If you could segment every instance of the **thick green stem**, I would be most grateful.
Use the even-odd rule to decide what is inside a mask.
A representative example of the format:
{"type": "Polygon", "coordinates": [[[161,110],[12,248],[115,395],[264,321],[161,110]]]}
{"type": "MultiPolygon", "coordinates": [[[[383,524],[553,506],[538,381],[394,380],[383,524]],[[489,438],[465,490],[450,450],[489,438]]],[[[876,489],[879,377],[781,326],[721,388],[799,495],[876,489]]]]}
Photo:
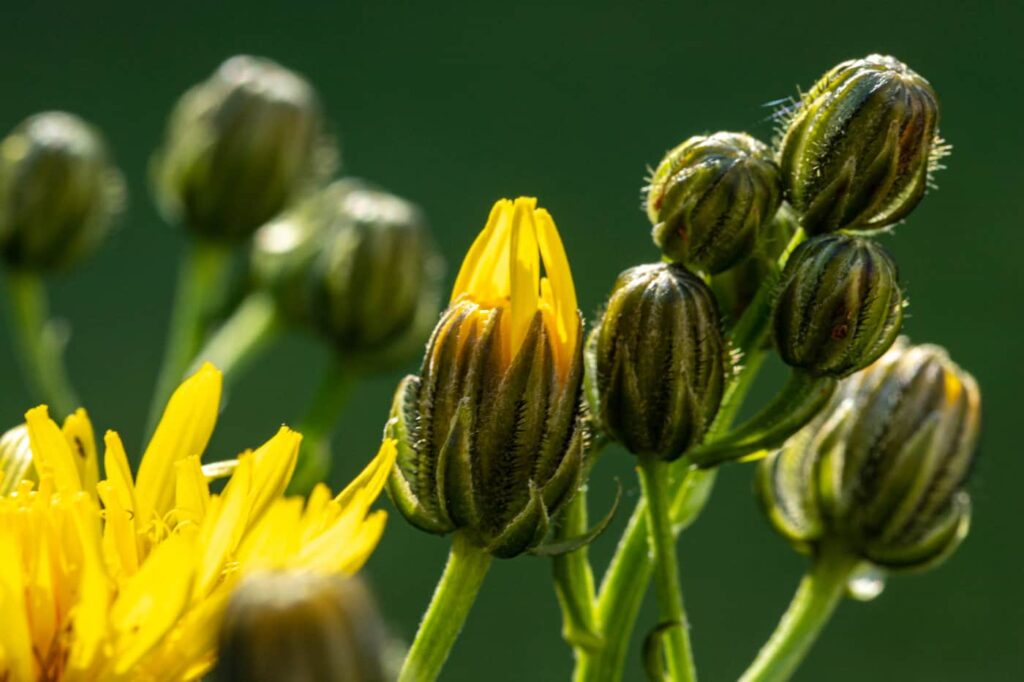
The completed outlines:
{"type": "Polygon", "coordinates": [[[255,292],[247,296],[231,316],[218,328],[195,358],[187,373],[192,373],[204,362],[210,362],[224,374],[225,383],[237,379],[266,349],[284,328],[273,298],[266,292],[255,292]]]}
{"type": "Polygon", "coordinates": [[[460,531],[453,536],[452,546],[444,572],[439,581],[432,599],[420,625],[413,643],[399,676],[399,682],[431,682],[437,679],[450,651],[462,628],[478,593],[491,562],[491,557],[486,551],[475,545],[460,531]]]}
{"type": "Polygon", "coordinates": [[[327,475],[331,464],[330,439],[339,416],[351,397],[358,376],[335,358],[324,376],[305,417],[299,421],[298,431],[304,436],[295,471],[288,489],[289,494],[306,494],[327,475]]]}
{"type": "Polygon", "coordinates": [[[665,649],[670,679],[680,682],[689,682],[696,680],[696,676],[689,635],[689,626],[685,613],[680,585],[673,528],[670,516],[670,502],[668,490],[668,464],[651,456],[641,456],[639,460],[639,475],[644,496],[647,501],[648,533],[654,567],[654,584],[661,623],[672,624],[665,632],[666,645],[665,649]]]}
{"type": "Polygon", "coordinates": [[[38,273],[11,269],[7,275],[7,281],[13,327],[17,336],[17,348],[24,375],[30,389],[36,399],[48,404],[54,417],[59,419],[68,415],[79,406],[79,401],[69,381],[63,359],[63,351],[66,340],[59,327],[50,318],[45,284],[38,273]]]}
{"type": "Polygon", "coordinates": [[[162,414],[167,401],[184,376],[186,370],[201,347],[209,319],[217,303],[222,300],[231,266],[230,248],[225,245],[201,239],[195,239],[189,243],[182,260],[164,355],[149,413],[148,432],[152,432],[162,414]]]}
{"type": "Polygon", "coordinates": [[[815,558],[813,565],[803,579],[789,607],[768,641],[760,651],[756,659],[742,677],[740,682],[783,682],[789,679],[803,660],[844,595],[849,577],[859,562],[854,556],[838,547],[824,546],[815,558]]]}

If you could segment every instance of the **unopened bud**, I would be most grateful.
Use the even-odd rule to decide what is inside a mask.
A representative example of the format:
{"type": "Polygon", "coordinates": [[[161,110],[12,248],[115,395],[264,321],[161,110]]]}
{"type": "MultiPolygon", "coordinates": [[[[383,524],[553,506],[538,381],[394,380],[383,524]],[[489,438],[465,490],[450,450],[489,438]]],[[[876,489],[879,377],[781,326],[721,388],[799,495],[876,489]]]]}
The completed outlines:
{"type": "Polygon", "coordinates": [[[747,134],[720,132],[709,136],[694,136],[668,152],[653,174],[646,198],[647,215],[653,225],[652,238],[669,259],[709,273],[723,272],[753,252],[760,230],[773,217],[781,202],[781,189],[779,173],[770,148],[747,134]]]}
{"type": "Polygon", "coordinates": [[[22,424],[5,432],[0,438],[0,496],[4,496],[14,492],[20,482],[24,480],[35,480],[36,476],[28,431],[26,425],[22,424]]]}
{"type": "Polygon", "coordinates": [[[865,58],[843,62],[824,75],[800,101],[783,139],[780,158],[787,198],[802,217],[802,226],[811,235],[843,229],[861,231],[879,229],[894,224],[910,213],[925,194],[930,174],[947,148],[938,136],[939,107],[937,97],[929,82],[893,57],[872,54],[865,58]]]}
{"type": "Polygon", "coordinates": [[[124,204],[125,188],[123,177],[112,161],[100,133],[75,115],[61,112],[48,112],[31,116],[0,142],[0,254],[11,267],[39,270],[69,267],[89,255],[108,233],[124,204]]]}

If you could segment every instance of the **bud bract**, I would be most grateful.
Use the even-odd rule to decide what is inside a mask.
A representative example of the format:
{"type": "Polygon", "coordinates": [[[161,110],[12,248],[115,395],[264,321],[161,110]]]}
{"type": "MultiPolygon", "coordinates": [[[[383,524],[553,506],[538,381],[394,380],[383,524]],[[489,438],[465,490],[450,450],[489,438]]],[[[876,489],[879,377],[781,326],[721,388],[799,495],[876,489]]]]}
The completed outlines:
{"type": "Polygon", "coordinates": [[[596,405],[591,406],[603,433],[637,455],[654,455],[665,460],[675,459],[700,440],[717,413],[730,367],[713,294],[703,281],[678,264],[659,263],[631,268],[619,276],[598,327],[592,332],[596,340],[588,345],[588,364],[594,371],[596,405]]]}
{"type": "Polygon", "coordinates": [[[219,659],[214,677],[221,682],[382,682],[386,679],[384,662],[386,634],[371,595],[358,579],[305,571],[279,571],[252,574],[243,579],[230,598],[220,630],[219,659]]]}
{"type": "Polygon", "coordinates": [[[927,345],[913,346],[901,338],[879,361],[844,381],[828,409],[759,466],[758,490],[768,516],[776,529],[801,549],[812,549],[822,541],[838,542],[863,559],[890,569],[925,568],[948,556],[965,536],[969,522],[970,503],[964,487],[974,459],[980,424],[980,394],[975,380],[951,361],[943,348],[927,345]]]}
{"type": "Polygon", "coordinates": [[[584,430],[581,412],[582,349],[581,322],[569,266],[554,221],[533,199],[501,200],[493,207],[488,223],[467,254],[457,278],[450,303],[428,343],[420,375],[407,377],[397,390],[386,434],[400,443],[398,459],[388,489],[398,509],[417,527],[440,534],[462,529],[471,541],[498,557],[511,557],[537,546],[547,533],[550,518],[576,492],[582,471],[584,430]]]}
{"type": "Polygon", "coordinates": [[[889,348],[899,333],[904,303],[896,266],[890,255],[872,240],[845,235],[823,235],[804,242],[793,252],[784,269],[773,315],[774,340],[779,353],[788,365],[804,370],[813,375],[843,377],[870,364],[889,348]]]}
{"type": "Polygon", "coordinates": [[[652,238],[669,260],[712,273],[717,273],[730,268],[752,252],[761,229],[774,215],[781,202],[780,176],[770,148],[747,134],[720,132],[709,136],[694,136],[668,152],[653,174],[646,196],[647,215],[653,225],[652,238]]]}
{"type": "Polygon", "coordinates": [[[425,340],[440,310],[442,266],[423,213],[411,203],[360,181],[345,180],[336,182],[256,232],[251,265],[258,285],[274,291],[283,312],[296,322],[312,326],[322,333],[340,353],[359,362],[378,365],[404,358],[425,340]]]}
{"type": "Polygon", "coordinates": [[[801,215],[803,228],[811,235],[838,230],[875,230],[894,224],[910,213],[926,192],[930,172],[946,149],[938,136],[939,107],[937,97],[929,82],[893,57],[872,54],[865,58],[843,62],[824,75],[801,100],[783,136],[780,158],[787,199],[801,215]]]}
{"type": "Polygon", "coordinates": [[[31,116],[0,142],[0,254],[11,267],[39,270],[69,267],[91,253],[107,234],[124,205],[125,187],[121,173],[113,164],[104,141],[99,132],[76,116],[61,112],[47,112],[31,116]]]}
{"type": "Polygon", "coordinates": [[[252,232],[284,209],[297,196],[321,183],[333,170],[336,154],[325,132],[320,102],[311,85],[297,74],[269,60],[240,55],[225,61],[211,77],[185,93],[171,115],[164,145],[155,156],[153,167],[157,198],[168,220],[179,222],[200,235],[219,240],[246,239],[252,232]]]}

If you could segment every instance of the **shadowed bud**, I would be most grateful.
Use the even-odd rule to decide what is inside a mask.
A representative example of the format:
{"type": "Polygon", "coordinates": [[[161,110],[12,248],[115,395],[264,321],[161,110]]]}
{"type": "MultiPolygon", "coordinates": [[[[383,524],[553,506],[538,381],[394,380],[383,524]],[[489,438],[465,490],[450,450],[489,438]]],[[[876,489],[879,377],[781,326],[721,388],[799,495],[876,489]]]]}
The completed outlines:
{"type": "Polygon", "coordinates": [[[703,282],[680,265],[659,263],[631,268],[619,276],[598,327],[592,332],[594,340],[588,344],[588,362],[594,373],[596,405],[591,406],[603,432],[637,455],[655,455],[664,460],[676,459],[692,445],[699,442],[718,411],[730,365],[721,332],[718,311],[712,293],[703,282]]]}
{"type": "Polygon", "coordinates": [[[35,471],[27,426],[22,424],[5,432],[0,438],[0,496],[4,496],[14,492],[21,480],[36,480],[37,476],[35,471]]]}
{"type": "Polygon", "coordinates": [[[399,456],[388,487],[397,508],[415,525],[430,532],[445,533],[463,528],[472,541],[498,557],[511,557],[537,546],[547,533],[550,517],[576,492],[582,469],[584,431],[581,416],[582,345],[581,325],[572,278],[560,238],[549,213],[536,207],[536,199],[521,198],[496,202],[486,226],[465,257],[448,306],[430,339],[419,376],[406,377],[397,390],[386,434],[399,442],[399,456]]]}
{"type": "Polygon", "coordinates": [[[647,214],[654,227],[652,233],[654,241],[669,259],[709,273],[718,273],[730,268],[752,252],[760,230],[774,215],[782,200],[779,171],[767,146],[746,134],[720,132],[709,136],[694,136],[668,152],[653,174],[646,196],[647,214]]]}
{"type": "Polygon", "coordinates": [[[252,263],[256,283],[274,291],[283,312],[297,323],[310,325],[320,331],[340,353],[363,362],[382,366],[407,357],[425,340],[440,310],[442,265],[424,216],[416,206],[402,199],[358,181],[346,180],[337,182],[259,230],[255,236],[252,263]]]}
{"type": "Polygon", "coordinates": [[[315,91],[301,76],[266,59],[239,55],[225,61],[210,78],[191,89],[180,99],[171,116],[164,145],[154,158],[153,167],[157,198],[168,220],[184,224],[188,229],[207,237],[222,240],[242,240],[285,208],[297,195],[316,186],[332,172],[336,154],[324,132],[321,106],[315,91]]]}
{"type": "Polygon", "coordinates": [[[386,634],[371,595],[358,579],[301,571],[257,573],[245,578],[235,590],[225,612],[220,634],[219,659],[214,677],[221,682],[385,682],[384,660],[386,645],[386,634]]]}
{"type": "Polygon", "coordinates": [[[801,100],[786,131],[780,157],[787,199],[802,216],[802,226],[811,235],[843,229],[872,230],[892,225],[910,213],[925,194],[931,172],[947,149],[938,136],[939,107],[937,97],[928,81],[891,56],[874,55],[842,63],[823,76],[801,100]]]}
{"type": "Polygon", "coordinates": [[[813,375],[842,377],[865,367],[887,350],[898,335],[902,321],[903,301],[896,264],[883,248],[870,240],[844,235],[825,235],[804,242],[793,253],[784,270],[773,316],[774,340],[782,359],[791,366],[805,370],[813,375]]]}
{"type": "Polygon", "coordinates": [[[926,568],[949,556],[968,532],[970,505],[964,486],[974,458],[980,423],[980,394],[975,380],[951,361],[943,349],[930,345],[912,346],[901,338],[888,353],[867,369],[844,380],[830,407],[759,467],[758,488],[765,510],[776,529],[804,551],[825,540],[836,541],[867,561],[891,569],[926,568]]]}
{"type": "Polygon", "coordinates": [[[124,204],[125,188],[123,177],[112,161],[104,141],[97,130],[74,115],[61,112],[46,112],[29,117],[0,142],[0,254],[11,267],[39,270],[65,268],[75,264],[92,252],[108,233],[124,204]]]}

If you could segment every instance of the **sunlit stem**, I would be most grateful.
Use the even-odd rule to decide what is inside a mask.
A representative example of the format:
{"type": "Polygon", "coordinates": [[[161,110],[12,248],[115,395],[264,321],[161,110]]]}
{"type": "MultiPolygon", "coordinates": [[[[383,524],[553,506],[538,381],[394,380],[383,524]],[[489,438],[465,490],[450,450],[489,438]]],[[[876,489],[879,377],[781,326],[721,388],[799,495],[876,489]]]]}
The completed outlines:
{"type": "Polygon", "coordinates": [[[229,318],[216,330],[196,356],[186,374],[191,374],[204,362],[210,362],[223,373],[225,382],[237,380],[267,349],[280,334],[284,327],[276,305],[271,295],[265,292],[255,292],[248,295],[229,318]]]}

